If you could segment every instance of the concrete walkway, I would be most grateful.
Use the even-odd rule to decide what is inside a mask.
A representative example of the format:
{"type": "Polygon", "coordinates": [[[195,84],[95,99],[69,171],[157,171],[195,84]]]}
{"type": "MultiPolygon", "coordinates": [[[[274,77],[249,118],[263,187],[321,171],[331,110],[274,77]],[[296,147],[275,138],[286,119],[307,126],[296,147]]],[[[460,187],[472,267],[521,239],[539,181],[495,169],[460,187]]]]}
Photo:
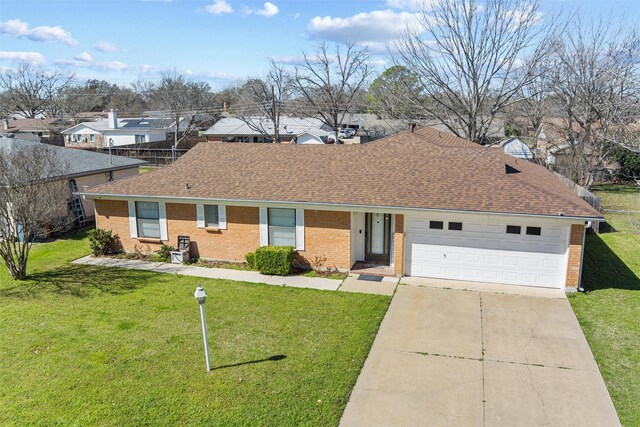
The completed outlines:
{"type": "MultiPolygon", "coordinates": [[[[482,289],[476,290],[450,289],[451,283],[437,284],[424,279],[411,285],[399,284],[342,417],[341,426],[516,426],[616,426],[620,423],[605,385],[582,331],[566,298],[554,292],[537,292],[536,296],[519,294],[516,287],[482,289]]],[[[464,289],[475,288],[476,284],[466,284],[464,289]]],[[[526,294],[531,288],[519,288],[526,294]]]]}
{"type": "Polygon", "coordinates": [[[399,279],[394,277],[380,277],[363,275],[352,275],[345,279],[339,290],[347,292],[352,292],[373,294],[380,295],[392,296],[396,289],[399,279]]]}
{"type": "Polygon", "coordinates": [[[78,264],[91,265],[150,271],[197,277],[217,279],[223,279],[290,287],[326,290],[337,290],[341,284],[341,280],[321,278],[313,278],[301,276],[280,276],[264,275],[254,271],[247,271],[218,268],[211,268],[177,264],[121,259],[86,256],[72,262],[78,264]]]}

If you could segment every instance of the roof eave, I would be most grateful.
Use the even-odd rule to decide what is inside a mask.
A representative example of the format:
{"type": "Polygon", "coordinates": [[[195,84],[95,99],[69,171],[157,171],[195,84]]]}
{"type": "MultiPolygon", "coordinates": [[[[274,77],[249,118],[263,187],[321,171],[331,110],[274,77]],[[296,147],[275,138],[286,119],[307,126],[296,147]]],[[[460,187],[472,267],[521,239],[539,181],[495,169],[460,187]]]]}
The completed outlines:
{"type": "Polygon", "coordinates": [[[256,204],[308,206],[316,209],[329,207],[335,210],[344,210],[349,211],[355,209],[364,209],[385,211],[428,212],[441,212],[475,214],[487,214],[505,216],[531,217],[587,221],[605,221],[604,217],[572,215],[558,215],[523,213],[500,212],[492,211],[437,208],[423,208],[396,206],[368,205],[321,202],[288,201],[268,200],[234,199],[210,198],[167,196],[133,195],[127,195],[104,193],[87,192],[76,192],[75,194],[92,199],[123,200],[158,200],[173,201],[183,203],[199,203],[203,202],[228,203],[232,203],[236,205],[255,206],[256,204]]]}

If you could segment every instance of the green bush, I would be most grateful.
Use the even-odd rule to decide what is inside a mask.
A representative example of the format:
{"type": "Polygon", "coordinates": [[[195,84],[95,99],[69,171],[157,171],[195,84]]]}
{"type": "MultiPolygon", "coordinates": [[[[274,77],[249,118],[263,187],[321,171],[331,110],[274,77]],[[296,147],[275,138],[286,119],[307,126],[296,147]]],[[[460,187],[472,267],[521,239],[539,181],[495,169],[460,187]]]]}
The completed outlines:
{"type": "Polygon", "coordinates": [[[254,270],[258,270],[258,267],[256,261],[256,256],[255,252],[253,252],[245,254],[245,259],[250,269],[254,270]]]}
{"type": "Polygon", "coordinates": [[[255,253],[255,263],[257,267],[262,274],[281,275],[288,275],[292,270],[292,265],[294,249],[290,246],[264,246],[257,249],[255,253]]]}
{"type": "Polygon", "coordinates": [[[157,252],[155,253],[165,260],[169,259],[171,254],[170,253],[176,249],[172,246],[166,245],[167,244],[162,244],[157,252]]]}
{"type": "Polygon", "coordinates": [[[89,240],[91,251],[94,256],[101,256],[111,254],[114,252],[114,245],[115,239],[111,230],[105,230],[97,228],[88,232],[89,236],[89,240]]]}

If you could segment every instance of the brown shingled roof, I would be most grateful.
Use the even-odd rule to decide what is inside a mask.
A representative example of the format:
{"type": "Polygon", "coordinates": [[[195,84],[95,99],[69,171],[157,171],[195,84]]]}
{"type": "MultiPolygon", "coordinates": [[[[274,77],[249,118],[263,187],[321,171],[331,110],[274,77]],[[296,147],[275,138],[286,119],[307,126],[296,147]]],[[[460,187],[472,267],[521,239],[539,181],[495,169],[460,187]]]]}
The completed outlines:
{"type": "Polygon", "coordinates": [[[404,132],[362,145],[317,145],[205,143],[198,144],[174,164],[160,170],[93,187],[86,193],[104,196],[112,195],[123,196],[128,195],[223,200],[295,202],[428,209],[437,209],[559,216],[596,217],[602,216],[565,186],[543,167],[505,155],[501,150],[492,150],[434,129],[418,128],[414,133],[404,132]],[[507,174],[507,164],[517,172],[507,174]]]}

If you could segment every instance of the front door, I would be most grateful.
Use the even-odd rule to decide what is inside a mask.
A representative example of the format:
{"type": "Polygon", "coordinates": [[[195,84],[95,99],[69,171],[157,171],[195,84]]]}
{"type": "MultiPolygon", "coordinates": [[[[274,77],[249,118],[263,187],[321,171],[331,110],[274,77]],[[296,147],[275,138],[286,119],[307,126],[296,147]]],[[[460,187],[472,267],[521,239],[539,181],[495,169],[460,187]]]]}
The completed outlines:
{"type": "Polygon", "coordinates": [[[366,213],[365,226],[365,262],[369,262],[379,264],[390,265],[390,252],[391,230],[391,215],[378,213],[366,213]]]}

